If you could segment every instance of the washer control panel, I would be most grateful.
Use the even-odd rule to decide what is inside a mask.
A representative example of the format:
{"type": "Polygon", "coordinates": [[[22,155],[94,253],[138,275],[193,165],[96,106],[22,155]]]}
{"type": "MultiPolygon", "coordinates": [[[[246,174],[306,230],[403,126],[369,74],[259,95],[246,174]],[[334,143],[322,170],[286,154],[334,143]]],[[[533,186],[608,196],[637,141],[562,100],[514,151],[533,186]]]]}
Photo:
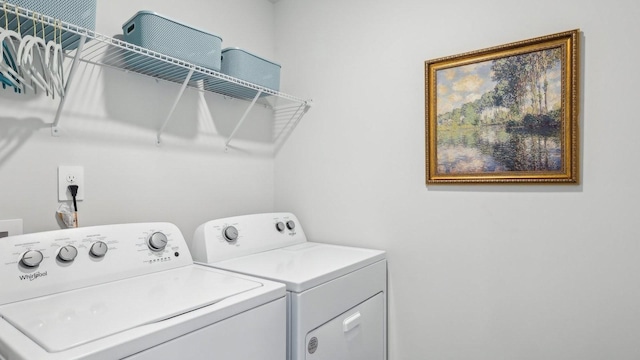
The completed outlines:
{"type": "Polygon", "coordinates": [[[191,252],[195,261],[206,263],[210,263],[252,254],[306,242],[306,237],[296,216],[291,213],[264,213],[225,218],[208,221],[197,228],[191,246],[191,252]]]}
{"type": "Polygon", "coordinates": [[[136,223],[78,228],[20,235],[0,239],[0,282],[4,290],[0,293],[0,305],[8,303],[98,284],[180,267],[193,263],[186,241],[178,228],[170,223],[136,223]]]}

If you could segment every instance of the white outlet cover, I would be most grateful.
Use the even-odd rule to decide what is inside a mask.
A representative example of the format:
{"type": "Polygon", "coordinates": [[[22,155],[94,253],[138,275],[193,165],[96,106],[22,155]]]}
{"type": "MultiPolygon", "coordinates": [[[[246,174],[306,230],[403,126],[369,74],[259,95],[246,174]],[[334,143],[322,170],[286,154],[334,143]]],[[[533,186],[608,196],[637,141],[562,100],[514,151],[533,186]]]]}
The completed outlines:
{"type": "Polygon", "coordinates": [[[23,234],[23,219],[11,219],[9,220],[0,220],[0,238],[7,236],[19,235],[23,234]]]}
{"type": "Polygon", "coordinates": [[[58,197],[59,201],[69,201],[73,200],[72,196],[68,189],[68,185],[78,185],[78,192],[76,196],[76,201],[84,200],[85,194],[84,169],[82,166],[58,166],[58,197]],[[75,180],[69,181],[68,179],[70,175],[75,180]]]}

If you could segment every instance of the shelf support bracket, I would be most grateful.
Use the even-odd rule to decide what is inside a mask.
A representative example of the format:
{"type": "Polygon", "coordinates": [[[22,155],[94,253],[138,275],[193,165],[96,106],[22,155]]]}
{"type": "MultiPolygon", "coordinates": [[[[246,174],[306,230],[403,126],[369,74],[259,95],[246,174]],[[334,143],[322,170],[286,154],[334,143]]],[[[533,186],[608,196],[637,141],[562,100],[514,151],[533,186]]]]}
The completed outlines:
{"type": "Polygon", "coordinates": [[[189,72],[183,83],[175,100],[169,112],[169,113],[160,129],[157,134],[156,142],[157,146],[161,144],[161,136],[165,129],[182,96],[194,72],[193,66],[189,71],[189,72]]]}
{"type": "Polygon", "coordinates": [[[285,126],[281,129],[280,133],[276,136],[274,140],[277,144],[276,148],[274,152],[276,154],[278,153],[290,135],[296,127],[302,118],[307,112],[310,108],[312,104],[311,101],[307,101],[298,107],[285,126]],[[279,139],[283,136],[282,140],[279,139]],[[287,131],[285,134],[285,129],[287,131]]]}
{"type": "Polygon", "coordinates": [[[53,122],[51,128],[52,136],[56,137],[60,135],[59,123],[62,111],[65,105],[68,94],[69,89],[74,77],[77,70],[77,65],[79,61],[84,45],[86,41],[86,35],[81,35],[76,51],[65,86],[64,87],[64,96],[62,96],[53,122]]]}
{"type": "Polygon", "coordinates": [[[258,90],[255,96],[236,126],[225,142],[225,151],[229,150],[228,149],[228,146],[231,141],[243,123],[246,119],[249,113],[261,95],[262,94],[262,90],[258,90]]]}

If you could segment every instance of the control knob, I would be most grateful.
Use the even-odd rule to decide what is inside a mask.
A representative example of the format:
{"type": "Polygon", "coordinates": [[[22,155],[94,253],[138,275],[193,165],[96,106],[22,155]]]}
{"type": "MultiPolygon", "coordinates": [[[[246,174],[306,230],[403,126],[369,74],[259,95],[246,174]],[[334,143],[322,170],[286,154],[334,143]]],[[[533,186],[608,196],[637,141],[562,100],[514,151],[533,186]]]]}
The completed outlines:
{"type": "Polygon", "coordinates": [[[281,232],[285,230],[285,224],[282,222],[278,222],[277,224],[276,222],[276,227],[277,231],[281,232]]]}
{"type": "Polygon", "coordinates": [[[289,230],[293,230],[296,226],[295,222],[292,220],[290,220],[286,222],[286,225],[289,230]]]}
{"type": "Polygon", "coordinates": [[[104,257],[108,250],[108,248],[107,244],[101,241],[97,241],[91,245],[90,251],[90,255],[100,258],[100,257],[104,257]]]}
{"type": "Polygon", "coordinates": [[[230,243],[235,241],[238,237],[238,231],[236,227],[232,226],[229,226],[223,229],[223,235],[226,241],[230,243]]]}
{"type": "Polygon", "coordinates": [[[57,256],[58,260],[62,261],[63,262],[69,262],[73,261],[76,257],[78,253],[77,249],[73,246],[71,245],[67,245],[60,248],[60,249],[57,256]]]}
{"type": "Polygon", "coordinates": [[[161,232],[156,232],[149,236],[147,240],[147,244],[150,250],[158,252],[164,250],[168,242],[168,239],[166,235],[161,232]]]}
{"type": "Polygon", "coordinates": [[[43,255],[40,251],[36,250],[28,250],[22,255],[21,262],[24,266],[32,268],[37,267],[43,260],[43,255]]]}

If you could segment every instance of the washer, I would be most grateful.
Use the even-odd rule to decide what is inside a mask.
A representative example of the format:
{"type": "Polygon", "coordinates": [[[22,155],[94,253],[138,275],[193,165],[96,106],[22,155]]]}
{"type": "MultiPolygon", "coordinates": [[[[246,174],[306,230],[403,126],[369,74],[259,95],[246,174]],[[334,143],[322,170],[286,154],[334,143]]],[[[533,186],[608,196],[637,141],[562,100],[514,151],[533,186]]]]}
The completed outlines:
{"type": "Polygon", "coordinates": [[[382,251],[309,242],[297,218],[292,213],[269,213],[240,216],[209,221],[198,227],[191,242],[192,255],[197,262],[213,267],[284,283],[287,287],[288,339],[287,359],[294,360],[386,360],[387,277],[386,254],[382,251]]]}
{"type": "Polygon", "coordinates": [[[286,292],[283,284],[194,264],[183,235],[175,225],[168,223],[139,223],[80,228],[22,235],[5,238],[0,241],[0,285],[0,360],[33,360],[114,359],[147,360],[169,359],[282,360],[286,355],[286,292]]]}

